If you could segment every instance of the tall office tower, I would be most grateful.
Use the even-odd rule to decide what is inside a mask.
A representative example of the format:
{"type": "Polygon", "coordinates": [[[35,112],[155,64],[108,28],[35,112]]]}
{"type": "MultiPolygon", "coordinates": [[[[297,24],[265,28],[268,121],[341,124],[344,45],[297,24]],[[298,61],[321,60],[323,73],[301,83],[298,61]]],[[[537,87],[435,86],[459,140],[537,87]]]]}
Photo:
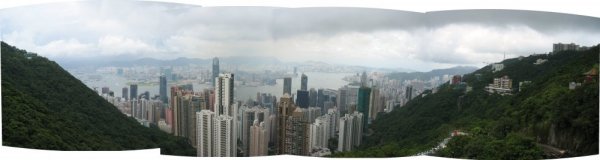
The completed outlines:
{"type": "Polygon", "coordinates": [[[299,90],[308,91],[307,88],[307,80],[308,82],[307,76],[303,73],[301,76],[301,89],[299,90]]]}
{"type": "Polygon", "coordinates": [[[294,75],[297,75],[297,67],[294,67],[293,69],[294,75]]]}
{"type": "Polygon", "coordinates": [[[286,145],[285,140],[287,139],[286,134],[287,129],[286,128],[288,121],[288,117],[292,115],[292,114],[296,108],[293,101],[291,96],[288,94],[284,94],[280,99],[277,111],[278,111],[277,116],[277,138],[276,145],[277,153],[280,154],[287,154],[285,147],[286,145]]]}
{"type": "Polygon", "coordinates": [[[167,80],[166,75],[165,77],[164,75],[159,77],[160,85],[159,92],[160,98],[163,103],[168,103],[167,90],[167,80]]]}
{"type": "Polygon", "coordinates": [[[382,107],[380,99],[381,101],[379,90],[377,87],[373,87],[371,91],[370,98],[369,103],[370,101],[369,110],[369,116],[367,116],[371,119],[367,120],[370,122],[376,119],[377,117],[377,115],[382,107]]]}
{"type": "Polygon", "coordinates": [[[287,94],[286,93],[291,95],[292,94],[291,91],[292,81],[291,77],[286,77],[282,80],[284,81],[283,84],[283,94],[287,94]]]}
{"type": "Polygon", "coordinates": [[[302,108],[308,108],[309,106],[309,92],[305,90],[297,90],[297,92],[296,96],[297,96],[296,100],[297,104],[296,105],[302,108]]]}
{"type": "Polygon", "coordinates": [[[235,157],[237,153],[237,144],[236,146],[237,141],[236,139],[234,119],[232,116],[224,115],[218,115],[215,120],[216,125],[214,127],[216,135],[216,141],[214,149],[216,149],[216,157],[235,157]]]}
{"type": "Polygon", "coordinates": [[[330,137],[329,122],[329,120],[327,116],[321,116],[314,121],[316,122],[311,123],[309,129],[309,151],[312,151],[313,149],[322,148],[327,148],[328,141],[330,137]]]}
{"type": "Polygon", "coordinates": [[[261,121],[259,124],[259,120],[254,120],[253,124],[254,125],[250,127],[250,145],[249,156],[264,156],[268,155],[268,143],[269,139],[267,135],[269,130],[265,128],[265,123],[261,121]]]}
{"type": "Polygon", "coordinates": [[[347,113],[347,99],[348,91],[347,86],[345,86],[338,89],[337,102],[337,108],[339,109],[338,113],[343,113],[343,114],[347,113]]]}
{"type": "Polygon", "coordinates": [[[137,91],[137,86],[138,88],[137,84],[131,84],[129,90],[130,88],[130,99],[135,99],[133,98],[137,99],[138,92],[137,91]]]}
{"type": "Polygon", "coordinates": [[[407,86],[406,88],[405,95],[405,99],[408,101],[412,99],[413,87],[414,86],[407,86]]]}
{"type": "Polygon", "coordinates": [[[216,135],[214,135],[214,130],[213,128],[215,124],[214,119],[215,121],[215,113],[211,111],[207,110],[203,110],[201,111],[196,113],[197,117],[197,152],[197,156],[200,157],[212,157],[216,155],[216,150],[214,149],[215,143],[216,135]]]}
{"type": "Polygon", "coordinates": [[[326,98],[324,93],[324,89],[320,88],[319,90],[318,88],[317,95],[317,107],[321,107],[319,108],[323,109],[325,100],[326,98]]]}
{"type": "Polygon", "coordinates": [[[329,100],[325,102],[324,101],[324,106],[322,111],[321,109],[321,113],[320,115],[326,114],[328,110],[333,108],[335,107],[334,102],[335,101],[329,100]]]}
{"type": "Polygon", "coordinates": [[[108,94],[110,90],[109,87],[102,87],[101,92],[101,94],[105,95],[103,94],[108,94]]]}
{"type": "Polygon", "coordinates": [[[213,59],[212,70],[212,84],[214,85],[217,83],[215,82],[217,77],[218,77],[220,73],[219,66],[219,61],[218,57],[214,57],[213,59]]]}
{"type": "Polygon", "coordinates": [[[317,100],[318,95],[317,91],[313,88],[311,88],[309,92],[309,106],[312,107],[317,107],[317,100]]]}
{"type": "Polygon", "coordinates": [[[370,103],[369,100],[370,100],[371,88],[366,87],[363,87],[359,88],[358,96],[357,111],[358,111],[363,114],[363,122],[364,126],[363,128],[365,132],[368,128],[368,124],[370,103]]]}
{"type": "Polygon", "coordinates": [[[363,126],[363,114],[359,112],[355,111],[355,112],[351,114],[347,114],[339,119],[339,124],[338,151],[342,152],[345,151],[350,151],[354,148],[360,146],[361,142],[363,126]]]}
{"type": "Polygon", "coordinates": [[[360,80],[361,87],[367,87],[367,78],[366,71],[362,71],[364,72],[362,74],[360,80]]]}
{"type": "Polygon", "coordinates": [[[130,99],[129,98],[128,89],[127,87],[123,87],[122,90],[122,98],[126,100],[130,99]]]}
{"type": "MultiPolygon", "coordinates": [[[[247,155],[250,153],[251,146],[250,142],[251,134],[250,136],[251,131],[250,128],[254,123],[256,119],[258,123],[263,123],[264,121],[264,127],[267,131],[269,128],[269,109],[265,108],[259,106],[251,107],[244,106],[240,109],[242,113],[241,120],[241,126],[240,124],[241,132],[241,140],[244,153],[247,155]]],[[[268,137],[268,133],[266,133],[267,139],[268,137]]]]}

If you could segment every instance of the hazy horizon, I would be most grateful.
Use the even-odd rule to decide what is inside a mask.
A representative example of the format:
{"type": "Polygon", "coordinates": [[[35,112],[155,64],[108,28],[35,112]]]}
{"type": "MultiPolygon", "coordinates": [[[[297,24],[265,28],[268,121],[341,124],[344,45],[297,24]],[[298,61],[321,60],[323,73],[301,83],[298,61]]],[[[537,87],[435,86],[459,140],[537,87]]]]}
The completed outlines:
{"type": "Polygon", "coordinates": [[[600,40],[600,18],[547,12],[515,10],[470,10],[440,11],[423,13],[394,10],[357,8],[289,8],[267,7],[205,7],[183,4],[152,2],[140,2],[96,1],[92,2],[71,2],[26,6],[0,10],[0,31],[5,42],[60,62],[84,60],[133,60],[141,58],[174,59],[181,57],[192,58],[232,57],[243,56],[273,57],[285,63],[313,61],[339,65],[360,66],[375,68],[400,68],[422,71],[460,66],[472,66],[479,67],[508,58],[551,52],[553,43],[574,43],[585,46],[596,45],[600,40]],[[43,18],[38,15],[50,15],[43,18]]]}

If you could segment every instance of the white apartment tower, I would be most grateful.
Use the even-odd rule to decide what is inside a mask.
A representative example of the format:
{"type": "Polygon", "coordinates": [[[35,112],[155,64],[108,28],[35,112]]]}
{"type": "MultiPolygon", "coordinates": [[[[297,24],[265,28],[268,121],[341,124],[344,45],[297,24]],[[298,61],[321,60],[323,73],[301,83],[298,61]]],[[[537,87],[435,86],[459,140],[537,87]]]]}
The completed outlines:
{"type": "Polygon", "coordinates": [[[268,155],[268,143],[269,139],[267,135],[268,131],[265,127],[265,123],[263,122],[259,122],[258,118],[257,120],[254,120],[253,124],[254,125],[250,127],[250,139],[249,156],[264,156],[268,155]]]}
{"type": "Polygon", "coordinates": [[[338,147],[338,151],[348,151],[352,150],[355,146],[359,146],[361,142],[362,135],[363,121],[363,116],[361,112],[355,111],[354,113],[350,114],[345,114],[345,116],[340,118],[339,123],[339,132],[338,147]]]}
{"type": "Polygon", "coordinates": [[[215,156],[214,148],[215,144],[215,139],[213,129],[215,123],[214,121],[215,117],[215,113],[211,111],[207,110],[203,110],[199,112],[196,112],[197,118],[197,154],[198,157],[211,157],[215,156]]]}

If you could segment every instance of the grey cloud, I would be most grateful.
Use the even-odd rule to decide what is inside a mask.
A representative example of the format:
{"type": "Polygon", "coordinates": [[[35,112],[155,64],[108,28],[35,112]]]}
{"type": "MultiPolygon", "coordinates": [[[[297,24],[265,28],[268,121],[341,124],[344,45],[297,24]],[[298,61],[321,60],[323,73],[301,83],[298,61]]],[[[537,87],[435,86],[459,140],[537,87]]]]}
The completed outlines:
{"type": "Polygon", "coordinates": [[[207,7],[169,3],[118,1],[88,1],[83,2],[61,3],[20,7],[0,10],[0,30],[7,39],[22,46],[44,52],[52,49],[52,56],[71,57],[81,51],[88,51],[87,55],[108,56],[143,56],[161,58],[177,56],[204,57],[214,55],[227,56],[251,55],[276,57],[285,60],[311,60],[332,59],[333,63],[350,63],[362,62],[367,65],[382,67],[392,67],[466,65],[497,60],[505,51],[514,56],[549,51],[552,42],[569,42],[582,43],[586,45],[598,43],[600,34],[600,18],[546,12],[503,10],[472,10],[442,11],[422,13],[392,10],[361,8],[290,8],[268,7],[207,7]],[[128,42],[115,48],[127,51],[122,53],[110,47],[121,42],[128,42]],[[62,55],[56,48],[63,45],[68,47],[61,48],[62,55]]]}

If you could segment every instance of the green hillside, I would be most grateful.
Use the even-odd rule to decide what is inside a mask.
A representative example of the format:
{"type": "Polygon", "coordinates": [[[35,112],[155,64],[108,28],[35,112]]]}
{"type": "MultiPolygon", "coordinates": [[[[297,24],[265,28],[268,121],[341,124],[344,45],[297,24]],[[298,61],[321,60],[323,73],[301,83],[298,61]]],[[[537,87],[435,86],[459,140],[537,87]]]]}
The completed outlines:
{"type": "Polygon", "coordinates": [[[526,57],[503,60],[504,69],[498,72],[492,72],[490,65],[464,76],[463,81],[472,88],[472,92],[465,92],[464,86],[443,84],[434,95],[428,91],[412,100],[407,105],[377,118],[370,127],[375,133],[366,137],[357,151],[335,153],[333,157],[375,157],[410,156],[430,149],[437,145],[453,131],[458,129],[470,135],[454,137],[447,143],[447,147],[436,152],[434,156],[483,159],[531,159],[580,156],[598,154],[598,78],[597,74],[589,82],[583,82],[586,78],[585,73],[591,70],[598,71],[599,49],[597,45],[586,51],[565,51],[550,55],[534,55],[526,57]],[[513,79],[513,95],[488,94],[483,88],[494,80],[505,75],[513,79]],[[520,81],[531,81],[529,85],[524,85],[522,92],[517,92],[520,81]],[[569,82],[583,83],[573,91],[569,89],[569,82]],[[546,63],[535,65],[536,59],[548,59],[546,63]]]}
{"type": "Polygon", "coordinates": [[[148,128],[141,125],[135,120],[124,115],[115,107],[88,88],[80,81],[61,68],[58,64],[45,58],[31,54],[2,42],[1,46],[2,102],[2,113],[3,145],[7,146],[53,150],[126,150],[160,148],[162,154],[195,156],[195,149],[183,138],[175,137],[161,131],[155,127],[148,128]]]}

